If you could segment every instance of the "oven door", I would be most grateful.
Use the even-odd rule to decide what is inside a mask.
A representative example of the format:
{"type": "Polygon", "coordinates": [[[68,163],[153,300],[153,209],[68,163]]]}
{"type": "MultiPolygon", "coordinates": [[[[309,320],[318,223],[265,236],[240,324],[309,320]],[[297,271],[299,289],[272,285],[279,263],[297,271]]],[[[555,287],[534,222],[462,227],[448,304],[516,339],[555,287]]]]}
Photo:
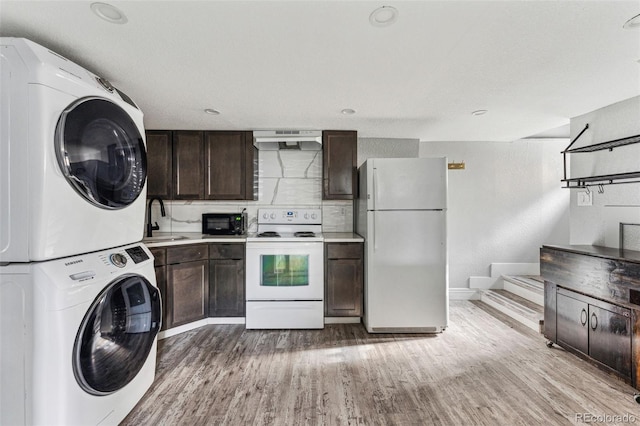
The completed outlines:
{"type": "Polygon", "coordinates": [[[323,255],[323,242],[311,242],[307,243],[299,242],[247,242],[246,257],[247,266],[246,279],[246,293],[248,301],[285,300],[323,300],[324,290],[323,255]]]}

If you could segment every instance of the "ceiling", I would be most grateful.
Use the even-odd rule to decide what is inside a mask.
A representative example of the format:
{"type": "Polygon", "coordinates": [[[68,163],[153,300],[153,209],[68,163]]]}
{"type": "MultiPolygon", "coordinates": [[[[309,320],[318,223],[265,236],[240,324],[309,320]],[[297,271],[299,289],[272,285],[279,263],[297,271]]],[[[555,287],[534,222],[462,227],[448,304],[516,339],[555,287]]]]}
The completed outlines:
{"type": "Polygon", "coordinates": [[[0,36],[28,37],[109,80],[137,102],[145,114],[145,127],[152,129],[357,129],[360,137],[415,138],[425,141],[511,141],[540,133],[550,135],[567,132],[568,119],[640,94],[640,29],[623,29],[623,23],[640,12],[640,1],[390,1],[107,1],[125,13],[128,22],[119,26],[96,17],[87,1],[0,1],[0,36]],[[377,28],[368,21],[373,10],[384,5],[395,7],[400,12],[395,24],[377,28]],[[219,115],[204,114],[206,107],[220,111],[219,115]],[[340,112],[347,107],[357,112],[349,116],[340,112]],[[483,116],[471,115],[475,110],[488,110],[483,116]]]}

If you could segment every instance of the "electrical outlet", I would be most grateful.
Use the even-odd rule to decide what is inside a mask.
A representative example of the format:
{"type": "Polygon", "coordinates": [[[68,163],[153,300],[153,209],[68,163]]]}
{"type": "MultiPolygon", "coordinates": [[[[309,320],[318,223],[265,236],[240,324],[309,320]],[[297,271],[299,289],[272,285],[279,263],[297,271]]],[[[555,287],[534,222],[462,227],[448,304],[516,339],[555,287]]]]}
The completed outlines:
{"type": "Polygon", "coordinates": [[[592,197],[593,193],[591,192],[583,191],[585,192],[578,192],[577,195],[577,205],[580,206],[592,206],[592,201],[593,203],[592,197]]]}

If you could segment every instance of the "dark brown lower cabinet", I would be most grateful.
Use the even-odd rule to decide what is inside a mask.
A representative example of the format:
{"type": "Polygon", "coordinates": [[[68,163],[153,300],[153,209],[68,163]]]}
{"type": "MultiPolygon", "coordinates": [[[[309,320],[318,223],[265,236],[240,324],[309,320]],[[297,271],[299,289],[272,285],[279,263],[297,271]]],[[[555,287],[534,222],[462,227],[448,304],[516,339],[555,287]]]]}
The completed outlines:
{"type": "Polygon", "coordinates": [[[245,245],[241,243],[217,243],[209,245],[209,317],[240,317],[245,315],[245,281],[244,277],[245,245]]]}
{"type": "Polygon", "coordinates": [[[209,273],[208,248],[206,244],[174,246],[166,248],[166,277],[165,292],[162,296],[165,309],[164,319],[165,329],[171,328],[201,319],[206,318],[208,313],[209,273]]]}
{"type": "Polygon", "coordinates": [[[325,316],[362,316],[364,275],[363,270],[363,243],[343,243],[325,243],[325,316]]]}
{"type": "Polygon", "coordinates": [[[162,303],[162,322],[161,331],[166,330],[167,324],[166,289],[166,272],[167,268],[166,263],[166,249],[163,247],[158,247],[149,249],[154,257],[154,265],[155,269],[156,283],[161,295],[162,303]]]}

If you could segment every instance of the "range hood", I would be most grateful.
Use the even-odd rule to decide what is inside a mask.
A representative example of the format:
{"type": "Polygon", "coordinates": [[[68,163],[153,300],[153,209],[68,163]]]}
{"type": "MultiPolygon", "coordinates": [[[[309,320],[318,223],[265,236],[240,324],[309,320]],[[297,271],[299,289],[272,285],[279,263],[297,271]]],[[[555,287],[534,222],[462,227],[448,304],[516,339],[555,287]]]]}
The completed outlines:
{"type": "Polygon", "coordinates": [[[317,151],[322,149],[322,131],[318,130],[263,130],[259,131],[253,131],[254,142],[254,146],[261,150],[304,150],[317,151]]]}

